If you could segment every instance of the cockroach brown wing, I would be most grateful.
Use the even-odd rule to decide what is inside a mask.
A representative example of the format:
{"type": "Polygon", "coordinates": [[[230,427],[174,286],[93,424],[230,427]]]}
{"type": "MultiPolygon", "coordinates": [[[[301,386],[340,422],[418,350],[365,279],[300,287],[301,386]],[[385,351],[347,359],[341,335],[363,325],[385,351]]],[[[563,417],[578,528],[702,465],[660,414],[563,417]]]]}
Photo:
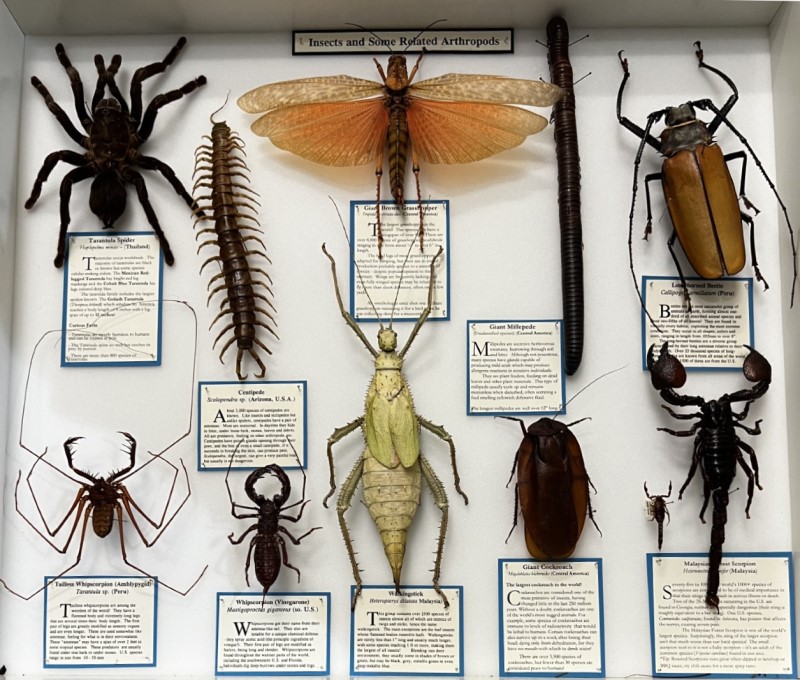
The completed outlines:
{"type": "Polygon", "coordinates": [[[564,423],[544,418],[529,426],[528,432],[520,446],[517,473],[519,500],[525,524],[526,544],[531,555],[539,559],[558,559],[565,558],[572,554],[583,529],[589,504],[588,478],[583,462],[579,442],[564,423]]]}

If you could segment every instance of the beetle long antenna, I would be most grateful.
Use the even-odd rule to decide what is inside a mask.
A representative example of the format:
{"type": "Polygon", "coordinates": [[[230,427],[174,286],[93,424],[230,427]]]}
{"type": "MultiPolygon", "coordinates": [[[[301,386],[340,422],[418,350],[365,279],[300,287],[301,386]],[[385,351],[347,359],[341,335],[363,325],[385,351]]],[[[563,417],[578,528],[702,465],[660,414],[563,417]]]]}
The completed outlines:
{"type": "Polygon", "coordinates": [[[635,288],[641,307],[654,327],[659,333],[664,333],[646,308],[642,292],[639,286],[634,267],[633,248],[633,227],[637,190],[638,192],[638,175],[642,157],[647,138],[654,123],[666,112],[662,110],[650,114],[647,120],[647,124],[641,139],[634,164],[634,173],[631,206],[629,216],[629,232],[628,237],[629,265],[635,288]]]}
{"type": "Polygon", "coordinates": [[[356,273],[366,296],[382,330],[384,328],[375,304],[370,296],[360,271],[353,246],[351,242],[338,206],[332,197],[328,196],[334,206],[349,249],[350,255],[355,267],[356,273]]]}
{"type": "Polygon", "coordinates": [[[396,304],[398,300],[405,268],[410,256],[413,247],[417,239],[417,233],[410,243],[403,262],[394,300],[391,309],[388,327],[391,329],[396,304]]]}

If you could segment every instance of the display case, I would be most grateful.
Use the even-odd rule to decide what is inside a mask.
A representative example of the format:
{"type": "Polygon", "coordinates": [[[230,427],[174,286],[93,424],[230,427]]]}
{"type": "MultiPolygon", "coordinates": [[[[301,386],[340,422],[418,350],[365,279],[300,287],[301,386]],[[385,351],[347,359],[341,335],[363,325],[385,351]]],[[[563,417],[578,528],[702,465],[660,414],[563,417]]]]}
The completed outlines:
{"type": "MultiPolygon", "coordinates": [[[[304,436],[298,447],[306,464],[308,505],[297,533],[322,526],[288,551],[303,578],[284,568],[275,587],[280,592],[325,593],[330,607],[329,675],[351,675],[351,572],[334,509],[321,504],[330,487],[325,444],[333,431],[364,413],[364,393],[373,373],[371,358],[341,319],[322,243],[336,258],[343,288],[350,286],[349,252],[332,201],[348,216],[350,202],[375,200],[374,167],[339,168],[316,165],[282,151],[249,131],[254,118],[235,107],[238,95],[267,82],[339,73],[378,80],[371,54],[292,56],[292,29],[340,29],[349,21],[372,29],[421,28],[442,17],[451,28],[513,28],[514,52],[488,55],[431,52],[422,59],[420,79],[457,71],[549,80],[544,26],[555,13],[567,18],[575,44],[571,46],[581,158],[587,340],[582,365],[566,382],[567,400],[600,375],[615,369],[568,404],[565,422],[591,417],[575,428],[596,493],[591,498],[601,535],[588,522],[574,556],[602,562],[602,637],[606,677],[652,674],[647,554],[657,552],[656,533],[645,512],[644,481],[652,491],[681,487],[691,464],[692,438],[676,439],[656,429],[673,426],[642,364],[643,320],[628,261],[627,234],[637,139],[619,125],[614,111],[622,72],[617,52],[623,49],[631,71],[624,102],[626,116],[643,125],[649,112],[703,97],[723,102],[730,91],[717,77],[698,69],[692,42],[701,39],[707,62],[729,74],[741,95],[730,116],[777,184],[799,237],[800,213],[796,73],[800,64],[800,9],[792,3],[703,0],[672,2],[553,2],[385,3],[148,1],[116,5],[94,1],[5,0],[0,6],[0,150],[0,388],[8,406],[0,411],[0,435],[7,443],[0,471],[4,501],[0,533],[0,577],[26,594],[74,561],[76,543],[61,556],[35,535],[15,510],[15,486],[36,460],[19,442],[23,416],[55,461],[63,438],[130,431],[144,450],[159,451],[175,439],[167,458],[186,465],[192,494],[158,543],[145,549],[125,524],[130,559],[179,589],[209,569],[186,597],[161,589],[157,609],[157,664],[148,668],[43,668],[43,596],[24,601],[0,589],[0,661],[10,676],[214,676],[218,592],[261,592],[244,586],[245,547],[231,546],[226,536],[247,526],[232,517],[223,469],[198,469],[197,383],[236,380],[232,359],[221,365],[208,327],[212,320],[190,211],[161,176],[147,174],[148,192],[177,260],[163,271],[164,299],[186,302],[198,315],[196,351],[191,316],[179,303],[164,303],[161,366],[62,368],[54,341],[46,341],[27,382],[34,348],[45,332],[61,327],[64,273],[52,266],[58,232],[60,167],[55,170],[31,211],[23,207],[43,158],[55,149],[76,149],[29,82],[35,74],[75,121],[72,93],[53,46],[61,41],[90,93],[96,76],[94,54],[123,56],[118,79],[124,93],[135,68],[163,58],[181,34],[188,44],[168,71],[145,82],[145,100],[203,74],[209,83],[160,111],[145,151],[170,164],[184,184],[191,186],[195,150],[211,131],[210,114],[224,120],[244,139],[253,188],[259,192],[279,339],[270,339],[266,381],[302,382],[308,399],[304,436]]],[[[517,423],[467,412],[467,325],[469,321],[559,319],[561,306],[556,165],[551,127],[516,148],[474,165],[422,165],[422,198],[449,201],[449,320],[426,323],[406,358],[405,373],[418,413],[453,434],[467,506],[454,490],[447,445],[425,431],[420,444],[449,495],[449,523],[442,564],[442,586],[461,586],[464,676],[499,675],[499,560],[528,558],[521,528],[510,534],[515,504],[509,477],[521,436],[517,423]]],[[[753,282],[753,341],[774,367],[771,389],[751,407],[750,423],[761,420],[762,435],[747,439],[759,455],[761,486],[745,519],[746,480],[739,472],[731,494],[724,552],[793,552],[800,541],[798,423],[792,415],[800,403],[799,312],[789,306],[792,266],[786,224],[756,165],[749,165],[747,196],[755,204],[759,262],[770,289],[753,282]]],[[[670,508],[664,552],[706,554],[711,526],[698,521],[703,485],[696,479],[670,508]]],[[[645,221],[642,191],[633,217],[636,277],[675,275],[666,242],[671,228],[662,197],[654,195],[654,232],[648,242],[638,240],[645,221]]],[[[440,514],[426,490],[410,533],[403,582],[429,585],[440,514]]],[[[347,516],[365,585],[392,583],[379,538],[362,504],[355,501],[347,516]]],[[[87,535],[77,576],[135,576],[121,559],[118,539],[87,535]]],[[[711,397],[746,386],[740,371],[692,371],[686,391],[711,397]]],[[[88,208],[89,181],[72,189],[72,230],[90,232],[101,226],[88,208]]],[[[357,433],[334,449],[339,486],[363,449],[357,433]]],[[[65,484],[41,496],[47,518],[63,517],[76,492],[65,484]]],[[[129,190],[127,211],[115,231],[149,231],[144,212],[129,190]]],[[[661,160],[648,148],[638,178],[658,171],[661,160]]],[[[727,153],[742,146],[724,126],[716,137],[727,153]]],[[[155,492],[143,482],[131,493],[147,504],[155,492]]],[[[397,322],[401,343],[414,324],[397,322]]],[[[366,337],[373,339],[379,326],[365,322],[366,337]]],[[[230,480],[241,491],[244,473],[237,471],[230,480]]],[[[752,277],[749,260],[741,276],[752,277]]]]}

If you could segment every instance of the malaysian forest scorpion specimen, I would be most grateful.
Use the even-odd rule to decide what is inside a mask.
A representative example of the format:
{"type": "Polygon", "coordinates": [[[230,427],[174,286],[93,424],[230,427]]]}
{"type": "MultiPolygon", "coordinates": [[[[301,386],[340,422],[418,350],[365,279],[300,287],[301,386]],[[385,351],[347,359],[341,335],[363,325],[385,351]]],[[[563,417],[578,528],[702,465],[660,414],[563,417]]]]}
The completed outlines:
{"type": "Polygon", "coordinates": [[[257,194],[241,180],[249,181],[244,155],[244,141],[223,121],[215,123],[211,114],[212,133],[204,138],[212,144],[202,144],[196,151],[195,175],[201,173],[193,189],[204,192],[196,195],[199,209],[195,224],[203,220],[213,222],[213,226],[200,229],[195,237],[208,237],[198,245],[198,252],[206,246],[215,247],[216,253],[205,260],[199,271],[214,261],[218,263],[219,271],[210,278],[208,304],[218,292],[225,292],[216,315],[209,328],[225,317],[230,322],[220,330],[213,344],[214,348],[226,332],[233,331],[219,353],[220,362],[229,347],[236,341],[236,373],[240,381],[248,376],[242,372],[242,356],[248,352],[259,368],[256,378],[264,378],[267,369],[258,353],[258,347],[271,355],[270,350],[258,336],[258,327],[263,328],[277,338],[274,328],[275,320],[267,307],[275,311],[270,298],[258,291],[263,290],[271,295],[271,279],[268,273],[251,261],[258,257],[269,262],[264,242],[257,234],[263,234],[256,217],[257,194]],[[248,243],[261,247],[249,248],[248,243]]]}
{"type": "Polygon", "coordinates": [[[300,580],[300,571],[289,563],[285,542],[281,534],[287,536],[294,545],[299,545],[302,539],[322,527],[313,527],[302,535],[296,538],[279,522],[284,521],[296,522],[301,519],[304,508],[309,501],[305,499],[306,475],[298,457],[298,463],[303,476],[303,486],[300,500],[286,506],[291,492],[291,483],[285,471],[278,464],[271,464],[257,468],[250,473],[244,483],[244,491],[256,507],[243,505],[235,502],[228,480],[232,464],[239,447],[238,444],[232,455],[226,475],[225,482],[231,504],[231,514],[238,519],[256,519],[236,540],[233,532],[227,536],[232,545],[240,544],[249,533],[255,532],[250,541],[245,564],[245,580],[249,588],[249,572],[252,557],[256,577],[263,588],[264,599],[278,576],[282,565],[295,571],[300,580]],[[280,485],[280,491],[269,498],[256,490],[256,483],[267,477],[274,477],[280,485]],[[283,513],[298,506],[300,506],[295,517],[283,513]],[[237,508],[247,512],[238,515],[237,508]]]}
{"type": "Polygon", "coordinates": [[[743,363],[743,372],[747,380],[756,384],[750,389],[743,389],[708,401],[702,397],[678,394],[674,388],[682,387],[686,379],[686,372],[681,362],[668,352],[668,343],[664,343],[656,360],[653,345],[648,350],[647,361],[652,383],[665,401],[672,405],[698,407],[699,411],[692,413],[676,413],[667,406],[662,406],[675,418],[681,420],[696,420],[688,430],[658,429],[675,436],[686,437],[695,436],[693,457],[687,478],[679,492],[679,501],[699,466],[703,480],[704,501],[700,513],[700,519],[705,523],[704,514],[708,504],[712,501],[712,523],[706,598],[706,604],[719,610],[719,575],[730,488],[738,463],[747,477],[747,499],[745,513],[748,518],[755,486],[760,489],[758,463],[754,449],[737,436],[737,428],[751,435],[761,434],[759,419],[752,428],[741,423],[747,416],[750,405],[766,393],[771,381],[771,366],[763,356],[752,348],[743,363]],[[739,412],[733,411],[732,404],[744,402],[744,408],[739,412]],[[744,459],[744,452],[749,456],[750,466],[744,459]]]}
{"type": "Polygon", "coordinates": [[[442,515],[432,579],[433,586],[445,605],[450,605],[439,585],[441,562],[448,520],[448,502],[445,489],[420,449],[420,425],[441,439],[449,445],[456,490],[468,503],[467,497],[461,489],[456,463],[455,446],[448,431],[415,413],[411,394],[402,373],[404,357],[431,312],[433,301],[434,269],[442,247],[431,261],[427,303],[402,349],[397,352],[397,335],[390,325],[385,328],[381,322],[378,334],[378,349],[374,348],[353,318],[344,308],[339,288],[335,262],[323,244],[323,251],[330,261],[337,300],[342,317],[375,359],[375,373],[368,389],[364,415],[333,431],[327,442],[331,489],[323,501],[325,507],[336,487],[332,446],[360,427],[366,440],[366,447],[345,481],[337,499],[337,514],[353,572],[356,587],[351,606],[354,610],[362,588],[362,580],[344,515],[362,478],[364,502],[381,535],[386,556],[392,570],[395,588],[399,595],[407,532],[420,502],[421,478],[425,480],[442,515]]]}
{"type": "Polygon", "coordinates": [[[167,264],[173,265],[174,257],[149,199],[144,179],[134,168],[159,171],[192,210],[196,209],[195,203],[171,168],[160,159],[140,154],[139,149],[152,134],[157,113],[162,107],[187,95],[206,83],[206,78],[201,76],[174,90],[155,96],[143,112],[142,89],[143,81],[166,70],[175,60],[187,41],[182,36],[163,60],[137,69],[131,80],[129,106],[114,79],[121,64],[121,55],[114,55],[107,68],[101,55],[94,56],[98,77],[91,103],[91,116],[86,107],[83,82],[77,70],[71,63],[61,42],[55,46],[55,51],[70,80],[76,112],[85,133],[78,130],[41,81],[35,75],[30,82],[44,99],[47,106],[72,140],[86,150],[83,154],[68,150],[54,151],[47,156],[37,176],[30,196],[24,206],[31,209],[41,194],[42,186],[59,161],[76,166],[63,177],[60,188],[61,221],[55,266],[60,268],[64,264],[68,226],[70,221],[69,202],[73,184],[93,177],[89,203],[91,211],[100,218],[105,228],[111,228],[126,210],[126,184],[132,184],[149,222],[157,236],[167,264]],[[107,87],[111,97],[103,98],[107,87]]]}
{"type": "Polygon", "coordinates": [[[670,515],[666,506],[673,502],[665,500],[671,496],[672,486],[672,482],[670,481],[667,495],[651,495],[648,490],[646,482],[644,484],[644,491],[647,497],[647,514],[650,518],[650,521],[656,521],[658,529],[658,549],[661,550],[663,542],[664,521],[670,522],[670,515]]]}

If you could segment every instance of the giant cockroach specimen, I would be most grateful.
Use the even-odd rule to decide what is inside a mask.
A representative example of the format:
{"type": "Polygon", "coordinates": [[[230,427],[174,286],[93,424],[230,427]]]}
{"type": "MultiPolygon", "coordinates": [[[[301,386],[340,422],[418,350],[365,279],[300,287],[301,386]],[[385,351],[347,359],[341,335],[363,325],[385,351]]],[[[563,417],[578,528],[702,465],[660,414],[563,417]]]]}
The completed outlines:
{"type": "Polygon", "coordinates": [[[631,272],[641,301],[641,295],[634,271],[632,242],[634,209],[638,185],[638,172],[645,144],[650,145],[665,157],[661,172],[648,175],[644,179],[647,207],[646,239],[651,231],[652,220],[649,182],[660,178],[674,230],[667,242],[688,302],[688,289],[673,246],[677,236],[690,263],[698,275],[709,280],[739,273],[746,259],[742,223],[749,224],[751,259],[756,278],[768,287],[759,269],[756,257],[753,218],[739,209],[737,194],[726,163],[734,158],[743,160],[739,194],[747,208],[753,208],[744,194],[747,154],[743,151],[723,155],[718,145],[713,142],[714,133],[723,122],[746,148],[777,199],[786,220],[792,250],[793,270],[791,301],[793,305],[797,276],[796,253],[794,235],[786,208],[775,187],[749,143],[727,118],[728,114],[738,99],[738,91],[732,80],[718,69],[706,64],[699,40],[696,52],[699,67],[715,73],[731,88],[732,94],[720,109],[709,99],[691,101],[676,107],[669,107],[650,113],[644,130],[621,115],[623,89],[630,76],[627,60],[619,53],[624,75],[618,92],[616,109],[619,123],[641,139],[635,159],[632,201],[629,218],[629,255],[631,272]],[[663,116],[666,126],[658,140],[649,131],[663,116]],[[713,112],[715,117],[707,124],[696,117],[695,109],[713,112]]]}
{"type": "Polygon", "coordinates": [[[411,395],[402,373],[404,358],[413,341],[430,314],[432,306],[435,263],[442,251],[441,247],[432,259],[427,302],[403,348],[397,352],[397,335],[390,325],[386,327],[381,323],[378,335],[378,349],[374,348],[353,318],[344,308],[339,288],[335,262],[323,244],[323,251],[331,263],[337,301],[342,317],[375,359],[375,373],[368,389],[364,415],[334,430],[327,443],[331,489],[323,501],[325,505],[336,488],[332,447],[347,435],[362,427],[366,443],[363,454],[348,476],[337,498],[337,513],[357,587],[351,604],[354,609],[362,587],[362,580],[344,515],[362,478],[364,501],[381,535],[385,553],[392,570],[396,591],[399,595],[407,532],[420,502],[421,476],[426,481],[442,514],[432,582],[446,607],[450,605],[439,585],[441,562],[448,519],[448,501],[444,487],[420,450],[419,435],[420,425],[441,439],[449,445],[456,490],[468,502],[467,497],[461,489],[452,437],[442,426],[436,425],[415,412],[411,395]]]}
{"type": "Polygon", "coordinates": [[[737,462],[748,478],[746,513],[748,519],[755,486],[760,489],[758,463],[754,449],[737,436],[736,427],[751,435],[761,434],[759,419],[751,429],[740,422],[746,418],[751,404],[766,393],[771,381],[771,366],[763,356],[752,348],[743,363],[743,373],[748,381],[756,383],[753,388],[740,390],[711,400],[698,396],[682,395],[673,390],[686,382],[686,372],[681,362],[668,352],[668,343],[663,343],[657,360],[654,356],[654,344],[648,350],[647,361],[652,383],[666,402],[676,406],[692,406],[701,409],[694,413],[676,413],[667,406],[663,406],[674,418],[682,420],[697,419],[690,429],[678,431],[666,428],[657,428],[674,436],[695,437],[693,458],[687,478],[679,492],[679,501],[699,466],[703,478],[704,500],[699,517],[705,524],[704,512],[712,499],[712,524],[707,585],[706,604],[719,610],[719,571],[725,534],[729,489],[735,475],[737,462]],[[734,412],[732,403],[746,402],[741,412],[734,412]],[[750,460],[749,467],[742,453],[747,453],[750,460]]]}
{"type": "MultiPolygon", "coordinates": [[[[68,474],[52,463],[44,459],[46,452],[38,454],[25,479],[44,532],[20,507],[19,493],[22,471],[19,471],[14,492],[16,512],[48,545],[61,554],[66,554],[80,524],[78,551],[75,561],[47,583],[51,582],[65,575],[79,564],[82,556],[88,522],[91,516],[93,532],[102,539],[111,533],[116,518],[123,561],[133,569],[151,578],[156,578],[128,559],[124,541],[123,522],[127,518],[146,547],[151,547],[163,534],[191,496],[188,473],[181,459],[181,464],[186,480],[186,495],[175,510],[167,517],[179,472],[178,468],[160,454],[150,454],[151,458],[136,469],[136,440],[129,433],[121,432],[126,441],[124,451],[129,461],[125,467],[102,476],[76,467],[74,460],[76,443],[84,437],[72,437],[62,443],[68,467],[79,479],[68,474]],[[46,519],[32,484],[32,477],[38,462],[42,462],[79,486],[74,499],[63,518],[52,529],[46,519]],[[136,501],[123,483],[157,459],[172,467],[174,472],[167,499],[159,519],[152,519],[136,501]],[[137,514],[157,531],[149,540],[140,527],[137,514]],[[69,522],[69,534],[60,548],[53,540],[69,522]]],[[[159,580],[160,585],[181,595],[186,595],[196,585],[207,569],[207,565],[188,588],[181,591],[159,580]]],[[[0,578],[0,583],[11,593],[25,600],[30,599],[46,588],[46,584],[26,597],[11,588],[0,578]]]]}
{"type": "Polygon", "coordinates": [[[665,500],[671,496],[672,484],[670,480],[669,485],[668,494],[664,495],[651,495],[648,490],[646,482],[644,484],[644,491],[648,499],[647,506],[647,513],[651,520],[657,522],[658,532],[658,549],[661,550],[663,542],[664,520],[666,519],[668,524],[670,521],[670,515],[666,506],[673,502],[665,500]]]}
{"type": "Polygon", "coordinates": [[[285,542],[281,534],[287,536],[295,545],[299,545],[302,539],[322,527],[314,527],[296,539],[279,521],[297,522],[301,519],[304,508],[309,501],[305,500],[306,476],[304,468],[300,465],[303,478],[303,486],[300,500],[285,506],[291,493],[291,483],[285,471],[278,464],[270,464],[253,470],[244,482],[244,490],[255,506],[242,505],[234,501],[228,479],[233,461],[239,447],[238,443],[231,457],[225,481],[231,505],[231,514],[238,519],[257,519],[235,540],[233,532],[227,536],[231,544],[240,544],[249,533],[256,532],[250,541],[245,564],[245,579],[249,588],[249,571],[252,557],[256,578],[262,586],[264,598],[280,573],[281,564],[295,571],[300,580],[300,571],[289,563],[285,542]],[[270,498],[256,491],[256,483],[268,476],[272,476],[280,483],[281,491],[270,498]],[[296,518],[283,513],[287,510],[299,506],[296,518]],[[245,514],[237,514],[237,509],[245,510],[245,514]]]}
{"type": "Polygon", "coordinates": [[[254,216],[257,212],[254,206],[256,193],[238,179],[248,180],[242,140],[225,122],[214,122],[212,116],[211,146],[203,143],[196,151],[195,173],[202,172],[194,187],[204,192],[196,196],[198,205],[204,212],[199,213],[196,221],[213,221],[213,228],[203,228],[196,235],[212,235],[198,246],[198,253],[205,245],[218,248],[218,253],[206,259],[200,271],[213,262],[219,262],[221,271],[213,276],[209,282],[209,303],[216,293],[224,291],[225,295],[220,305],[220,310],[210,327],[223,318],[231,320],[219,333],[214,342],[214,348],[226,332],[232,331],[232,336],[218,354],[221,362],[224,353],[235,341],[237,349],[236,372],[240,381],[246,379],[241,366],[244,353],[248,352],[260,369],[257,378],[265,377],[266,368],[257,351],[259,347],[269,354],[270,350],[257,335],[257,327],[263,327],[277,338],[273,328],[274,318],[262,302],[275,310],[268,297],[254,289],[260,286],[270,293],[271,278],[262,268],[253,266],[249,258],[261,257],[269,262],[264,241],[258,236],[244,231],[262,233],[254,216]],[[260,245],[263,250],[247,248],[248,241],[260,245]],[[212,289],[216,281],[222,281],[212,289]]]}
{"type": "Polygon", "coordinates": [[[73,184],[93,177],[89,203],[92,211],[100,218],[105,228],[111,228],[124,212],[126,205],[126,184],[132,184],[149,222],[157,236],[167,264],[173,265],[174,257],[149,200],[144,178],[134,168],[159,171],[186,203],[195,211],[196,205],[171,168],[158,158],[141,155],[139,149],[147,140],[152,132],[158,111],[167,104],[189,94],[207,82],[203,75],[177,89],[156,96],[143,112],[142,81],[164,72],[175,60],[187,41],[182,36],[163,60],[137,69],[131,81],[129,106],[114,79],[121,64],[121,55],[114,55],[107,68],[101,55],[95,56],[98,78],[91,104],[91,116],[86,108],[83,83],[77,70],[71,63],[61,43],[56,45],[55,51],[70,80],[77,115],[86,134],[79,131],[38,78],[32,76],[31,83],[44,99],[48,108],[71,138],[87,151],[83,154],[68,150],[55,151],[46,156],[24,208],[31,209],[40,195],[43,184],[59,161],[78,166],[65,175],[60,185],[61,221],[55,267],[62,267],[65,257],[67,227],[70,221],[69,202],[73,184]],[[112,98],[103,98],[107,87],[112,98]]]}
{"type": "Polygon", "coordinates": [[[530,554],[537,559],[562,559],[571,556],[582,532],[587,514],[598,530],[593,514],[589,492],[591,482],[585,468],[581,448],[570,428],[578,422],[566,424],[551,418],[542,418],[526,427],[520,418],[503,417],[520,423],[523,439],[516,453],[508,486],[516,473],[514,520],[507,541],[517,524],[517,518],[520,508],[524,519],[526,544],[530,554]]]}
{"type": "Polygon", "coordinates": [[[405,54],[394,54],[389,57],[387,72],[375,61],[382,83],[344,75],[315,77],[269,84],[253,89],[239,98],[238,104],[247,113],[264,113],[251,127],[255,134],[267,137],[278,147],[315,162],[331,166],[356,166],[374,162],[377,179],[376,213],[379,256],[383,241],[380,219],[380,189],[385,149],[388,156],[391,193],[398,205],[404,205],[404,180],[409,144],[420,212],[420,244],[422,248],[423,217],[421,188],[419,184],[420,160],[431,163],[462,164],[480,160],[521,144],[527,136],[545,129],[548,121],[540,115],[508,104],[550,106],[562,96],[561,89],[546,82],[475,74],[449,74],[412,84],[422,58],[421,54],[409,74],[405,54]]]}
{"type": "Polygon", "coordinates": [[[576,125],[572,67],[568,55],[569,35],[566,21],[560,17],[555,17],[548,22],[546,30],[547,34],[548,60],[552,82],[564,91],[564,96],[554,104],[552,114],[554,129],[558,170],[558,195],[561,248],[565,370],[568,375],[574,374],[581,362],[584,336],[583,266],[582,255],[582,229],[580,209],[580,164],[576,125]]]}

